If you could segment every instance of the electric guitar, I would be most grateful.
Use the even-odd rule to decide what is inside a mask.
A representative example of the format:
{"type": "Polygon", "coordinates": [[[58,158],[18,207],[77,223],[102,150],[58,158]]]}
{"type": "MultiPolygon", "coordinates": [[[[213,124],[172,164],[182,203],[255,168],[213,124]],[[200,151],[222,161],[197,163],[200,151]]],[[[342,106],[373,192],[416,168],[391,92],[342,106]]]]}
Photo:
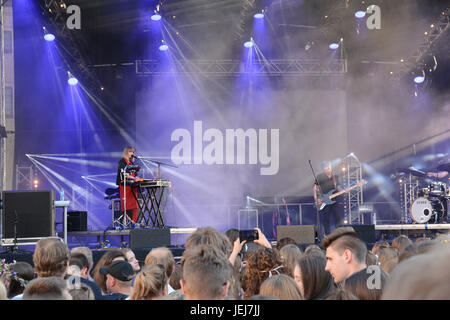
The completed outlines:
{"type": "Polygon", "coordinates": [[[363,180],[362,180],[353,186],[336,193],[332,193],[336,190],[334,189],[333,189],[327,193],[322,195],[318,195],[318,199],[319,199],[323,202],[319,205],[316,203],[317,208],[318,206],[319,211],[323,210],[327,205],[331,205],[337,202],[333,200],[332,199],[340,195],[348,192],[355,188],[359,187],[365,184],[367,184],[367,181],[363,180]]]}

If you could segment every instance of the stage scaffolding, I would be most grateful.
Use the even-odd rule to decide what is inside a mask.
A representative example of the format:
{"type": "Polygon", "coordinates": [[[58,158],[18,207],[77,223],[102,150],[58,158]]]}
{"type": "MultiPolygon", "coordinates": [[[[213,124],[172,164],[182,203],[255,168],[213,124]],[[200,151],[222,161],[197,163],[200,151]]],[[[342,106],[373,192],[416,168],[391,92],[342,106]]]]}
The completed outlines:
{"type": "MultiPolygon", "coordinates": [[[[363,202],[363,186],[359,186],[351,190],[343,195],[344,209],[344,220],[349,224],[357,223],[361,224],[362,223],[360,211],[360,208],[363,202]]],[[[353,187],[357,184],[362,181],[362,167],[360,161],[354,156],[350,155],[343,159],[341,168],[342,172],[342,189],[353,187]]]]}
{"type": "Polygon", "coordinates": [[[403,223],[411,223],[410,219],[409,210],[411,206],[414,201],[418,196],[419,190],[419,179],[411,174],[403,176],[399,182],[400,199],[401,203],[402,213],[401,219],[403,223]]]}
{"type": "Polygon", "coordinates": [[[254,61],[251,66],[239,60],[174,60],[170,69],[166,69],[156,60],[135,60],[136,74],[141,76],[156,75],[164,75],[197,74],[215,76],[233,76],[241,74],[245,74],[275,76],[290,76],[307,75],[312,76],[335,75],[345,74],[347,71],[347,63],[346,59],[335,59],[327,61],[323,61],[316,59],[271,59],[263,61],[254,61]]]}

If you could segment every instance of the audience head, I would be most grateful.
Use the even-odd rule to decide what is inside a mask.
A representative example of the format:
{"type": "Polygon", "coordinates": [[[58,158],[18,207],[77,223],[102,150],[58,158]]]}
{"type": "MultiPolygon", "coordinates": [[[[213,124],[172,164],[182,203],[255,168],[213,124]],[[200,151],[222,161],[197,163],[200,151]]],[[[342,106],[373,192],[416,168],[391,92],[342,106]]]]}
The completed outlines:
{"type": "Polygon", "coordinates": [[[199,245],[185,250],[183,254],[182,261],[183,276],[180,282],[182,291],[185,295],[187,300],[211,300],[224,299],[228,294],[228,290],[232,273],[232,266],[223,252],[223,251],[215,247],[207,245],[199,245]]]}
{"type": "Polygon", "coordinates": [[[82,253],[72,253],[69,262],[68,274],[70,275],[79,276],[84,278],[88,278],[89,274],[89,262],[86,256],[82,253]]]}
{"type": "Polygon", "coordinates": [[[22,294],[26,286],[29,281],[33,280],[34,276],[34,271],[32,266],[26,262],[20,261],[9,265],[9,271],[7,272],[3,271],[3,273],[0,278],[1,282],[3,282],[7,291],[7,298],[10,299],[18,295],[22,294]]]}
{"type": "Polygon", "coordinates": [[[159,264],[164,266],[165,268],[167,278],[170,278],[173,272],[175,262],[173,254],[171,250],[165,247],[159,247],[151,250],[147,255],[145,259],[145,265],[154,264],[159,264]]]}
{"type": "Polygon", "coordinates": [[[377,263],[377,256],[370,251],[367,251],[366,260],[366,264],[367,266],[372,265],[376,265],[377,263]]]}
{"type": "Polygon", "coordinates": [[[72,297],[72,300],[95,300],[95,297],[93,292],[91,288],[87,285],[83,283],[77,283],[77,285],[75,286],[69,287],[68,292],[72,297]]]}
{"type": "Polygon", "coordinates": [[[150,300],[159,299],[167,295],[167,287],[168,281],[165,266],[158,264],[149,264],[144,266],[138,274],[137,274],[132,292],[130,296],[130,300],[150,300]]]}
{"type": "Polygon", "coordinates": [[[73,247],[71,251],[72,254],[77,253],[81,253],[85,255],[88,260],[89,266],[88,271],[88,275],[91,272],[94,265],[93,259],[93,255],[92,250],[88,247],[73,247]]]}
{"type": "Polygon", "coordinates": [[[450,270],[449,266],[450,256],[450,246],[446,245],[442,245],[434,248],[430,251],[425,253],[416,255],[398,264],[392,273],[383,293],[382,299],[387,300],[445,300],[450,298],[450,270]]]}
{"type": "Polygon", "coordinates": [[[37,242],[33,256],[34,269],[39,277],[52,277],[54,276],[64,278],[67,272],[68,264],[70,257],[70,253],[66,244],[59,238],[50,237],[41,239],[37,242]]]}
{"type": "Polygon", "coordinates": [[[390,247],[390,245],[388,241],[382,240],[383,241],[379,241],[375,243],[371,250],[372,253],[375,254],[376,254],[376,253],[378,249],[378,248],[383,247],[390,247]]]}
{"type": "Polygon", "coordinates": [[[379,264],[383,270],[390,274],[391,272],[397,264],[398,262],[398,255],[397,251],[389,247],[380,247],[377,251],[377,260],[379,264]]]}
{"type": "Polygon", "coordinates": [[[416,245],[412,244],[407,246],[399,253],[398,262],[399,263],[413,256],[414,256],[418,253],[417,250],[416,245]]]}
{"type": "Polygon", "coordinates": [[[324,251],[320,248],[320,246],[314,244],[307,246],[304,252],[304,255],[310,254],[310,253],[314,252],[323,253],[324,255],[324,251]]]}
{"type": "Polygon", "coordinates": [[[405,235],[400,235],[393,239],[391,247],[399,253],[401,253],[404,248],[408,246],[413,244],[413,242],[405,235]]]}
{"type": "Polygon", "coordinates": [[[180,263],[176,263],[174,267],[174,269],[169,281],[170,286],[175,290],[177,290],[181,289],[180,281],[182,278],[182,272],[183,274],[182,268],[180,263]]]}
{"type": "Polygon", "coordinates": [[[371,266],[367,268],[353,274],[345,280],[344,285],[344,289],[350,292],[354,295],[360,300],[380,300],[382,295],[382,291],[386,284],[389,276],[383,269],[378,266],[371,266]]]}
{"type": "Polygon", "coordinates": [[[202,227],[195,230],[187,239],[185,244],[185,248],[187,249],[195,247],[199,245],[207,245],[212,246],[220,250],[228,257],[229,257],[232,251],[232,244],[228,238],[228,237],[219,231],[211,227],[202,227]]]}
{"type": "Polygon", "coordinates": [[[321,244],[326,250],[326,254],[327,262],[325,270],[331,273],[336,283],[341,283],[352,274],[365,268],[366,266],[366,262],[367,248],[365,243],[360,239],[358,235],[352,227],[339,227],[325,237],[321,244]]]}
{"type": "Polygon", "coordinates": [[[285,245],[291,244],[295,245],[297,244],[295,240],[289,237],[284,237],[277,241],[276,248],[276,249],[280,251],[285,245]]]}
{"type": "Polygon", "coordinates": [[[67,282],[59,276],[57,277],[39,277],[31,281],[28,284],[23,294],[23,300],[73,300],[67,289],[67,282]]]}
{"type": "Polygon", "coordinates": [[[284,246],[283,246],[280,251],[280,256],[282,260],[284,265],[288,268],[289,272],[292,278],[293,276],[294,270],[296,262],[302,257],[302,252],[298,246],[294,244],[288,244],[284,246]]]}
{"type": "Polygon", "coordinates": [[[262,247],[250,255],[247,261],[245,273],[242,280],[242,287],[244,290],[244,299],[248,299],[250,297],[259,293],[260,286],[264,280],[271,276],[278,274],[288,274],[289,272],[287,268],[283,264],[280,256],[278,250],[262,247]]]}
{"type": "Polygon", "coordinates": [[[99,286],[103,293],[105,294],[107,293],[106,280],[106,276],[100,273],[99,270],[102,267],[110,265],[113,261],[116,261],[121,260],[126,261],[126,257],[123,251],[115,248],[110,250],[103,254],[97,263],[93,271],[94,275],[94,279],[95,283],[99,286]]]}
{"type": "Polygon", "coordinates": [[[281,300],[281,299],[275,296],[269,295],[262,295],[258,294],[258,295],[251,296],[251,297],[246,300],[281,300]]]}
{"type": "Polygon", "coordinates": [[[123,249],[127,262],[130,263],[133,268],[134,273],[135,273],[139,272],[140,268],[139,261],[137,260],[135,255],[133,251],[129,248],[123,248],[123,249]]]}
{"type": "Polygon", "coordinates": [[[234,228],[231,228],[224,233],[225,235],[229,240],[231,244],[235,244],[234,243],[239,237],[239,230],[234,228]]]}
{"type": "Polygon", "coordinates": [[[294,280],[288,275],[281,274],[279,275],[275,275],[268,278],[260,285],[259,295],[269,295],[278,297],[281,300],[303,300],[303,297],[301,293],[299,288],[294,280]]]}
{"type": "Polygon", "coordinates": [[[131,282],[134,276],[134,272],[132,266],[127,261],[119,260],[111,263],[110,265],[104,266],[99,269],[99,273],[100,273],[106,277],[105,286],[106,284],[106,293],[110,294],[113,293],[121,293],[129,295],[129,291],[131,288],[131,282]]]}
{"type": "Polygon", "coordinates": [[[297,261],[294,271],[294,278],[305,300],[316,300],[321,299],[328,294],[335,288],[332,276],[325,268],[327,261],[325,255],[321,252],[312,252],[309,254],[304,256],[297,261]]]}
{"type": "Polygon", "coordinates": [[[324,300],[358,300],[358,298],[350,292],[344,289],[339,287],[340,288],[337,288],[324,297],[324,300]]]}

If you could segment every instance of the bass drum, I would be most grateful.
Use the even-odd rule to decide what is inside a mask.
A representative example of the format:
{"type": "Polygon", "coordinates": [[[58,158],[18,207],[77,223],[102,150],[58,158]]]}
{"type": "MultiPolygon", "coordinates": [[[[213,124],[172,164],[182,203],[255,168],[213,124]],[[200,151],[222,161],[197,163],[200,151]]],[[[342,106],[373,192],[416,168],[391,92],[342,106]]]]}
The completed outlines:
{"type": "Polygon", "coordinates": [[[419,223],[428,223],[430,220],[430,223],[437,223],[438,219],[444,212],[444,207],[441,201],[437,199],[428,199],[424,197],[420,197],[415,199],[411,206],[410,210],[410,214],[414,222],[419,223]]]}

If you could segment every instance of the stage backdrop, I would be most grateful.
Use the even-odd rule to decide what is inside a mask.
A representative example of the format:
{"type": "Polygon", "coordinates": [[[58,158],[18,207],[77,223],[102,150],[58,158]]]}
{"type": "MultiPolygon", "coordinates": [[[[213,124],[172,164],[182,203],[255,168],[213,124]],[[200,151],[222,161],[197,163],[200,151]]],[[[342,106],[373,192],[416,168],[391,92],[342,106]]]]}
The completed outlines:
{"type": "Polygon", "coordinates": [[[137,154],[178,167],[161,166],[162,177],[172,181],[173,187],[166,215],[167,224],[183,227],[188,226],[210,225],[223,229],[236,224],[238,207],[244,205],[246,195],[256,199],[267,197],[277,198],[284,196],[312,196],[313,177],[308,160],[312,162],[314,168],[318,174],[321,161],[345,157],[347,149],[346,99],[344,91],[330,90],[297,89],[292,85],[296,78],[288,78],[274,88],[270,87],[270,83],[259,80],[259,85],[250,86],[239,79],[218,82],[212,79],[193,85],[186,78],[156,77],[149,88],[136,94],[137,144],[137,154]],[[230,209],[232,204],[237,206],[230,209]]]}

